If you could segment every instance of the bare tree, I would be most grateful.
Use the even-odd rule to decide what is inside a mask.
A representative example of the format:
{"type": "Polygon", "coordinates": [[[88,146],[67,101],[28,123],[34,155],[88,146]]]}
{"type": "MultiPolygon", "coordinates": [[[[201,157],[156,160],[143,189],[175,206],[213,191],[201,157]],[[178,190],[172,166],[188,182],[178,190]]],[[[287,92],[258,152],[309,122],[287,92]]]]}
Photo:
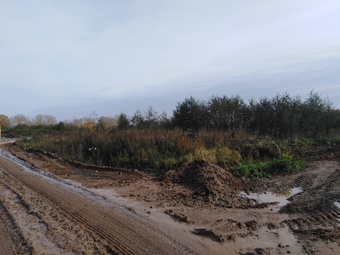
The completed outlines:
{"type": "Polygon", "coordinates": [[[46,124],[49,125],[55,125],[57,122],[56,118],[54,116],[50,115],[45,115],[46,120],[46,124]]]}
{"type": "Polygon", "coordinates": [[[56,118],[54,116],[50,115],[46,115],[38,114],[37,116],[36,114],[35,120],[33,122],[34,124],[39,125],[53,125],[57,123],[56,118]]]}
{"type": "Polygon", "coordinates": [[[98,119],[98,126],[104,130],[110,129],[117,125],[117,120],[118,122],[117,118],[113,117],[107,117],[103,116],[98,119]]]}
{"type": "Polygon", "coordinates": [[[27,116],[20,114],[19,114],[15,115],[15,116],[11,118],[11,126],[24,125],[26,124],[27,125],[31,124],[31,122],[28,117],[25,117],[27,116]]]}

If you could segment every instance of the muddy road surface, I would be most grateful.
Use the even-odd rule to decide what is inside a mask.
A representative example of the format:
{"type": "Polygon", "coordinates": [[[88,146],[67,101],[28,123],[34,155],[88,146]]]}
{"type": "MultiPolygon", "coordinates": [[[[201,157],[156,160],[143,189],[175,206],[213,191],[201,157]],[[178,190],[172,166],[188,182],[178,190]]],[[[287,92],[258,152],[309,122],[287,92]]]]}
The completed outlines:
{"type": "Polygon", "coordinates": [[[282,254],[340,254],[340,152],[334,152],[331,157],[321,161],[312,162],[305,170],[300,173],[268,179],[258,180],[239,179],[217,166],[204,162],[196,162],[171,171],[157,179],[135,170],[102,169],[66,161],[46,152],[30,150],[23,150],[12,144],[2,144],[0,150],[0,254],[233,254],[237,255],[282,254]]]}
{"type": "Polygon", "coordinates": [[[130,211],[108,203],[103,199],[80,188],[57,179],[31,170],[29,167],[14,161],[4,151],[0,157],[0,183],[1,201],[0,208],[1,220],[0,225],[2,254],[141,254],[194,254],[195,252],[178,243],[165,233],[148,225],[130,211]]]}

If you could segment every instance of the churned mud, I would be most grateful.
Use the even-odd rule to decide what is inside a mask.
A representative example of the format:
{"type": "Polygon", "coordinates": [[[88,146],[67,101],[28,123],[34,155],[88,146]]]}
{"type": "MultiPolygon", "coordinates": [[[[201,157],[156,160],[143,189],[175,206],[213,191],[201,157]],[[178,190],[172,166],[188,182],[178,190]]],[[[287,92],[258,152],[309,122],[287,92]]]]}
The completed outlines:
{"type": "Polygon", "coordinates": [[[1,254],[249,254],[340,254],[340,171],[339,158],[337,152],[326,160],[313,162],[301,173],[269,179],[253,180],[236,178],[227,171],[215,165],[202,161],[184,165],[178,169],[170,171],[160,178],[154,178],[136,170],[101,168],[65,161],[46,152],[23,150],[11,144],[1,145],[0,166],[0,246],[6,251],[1,254]]]}

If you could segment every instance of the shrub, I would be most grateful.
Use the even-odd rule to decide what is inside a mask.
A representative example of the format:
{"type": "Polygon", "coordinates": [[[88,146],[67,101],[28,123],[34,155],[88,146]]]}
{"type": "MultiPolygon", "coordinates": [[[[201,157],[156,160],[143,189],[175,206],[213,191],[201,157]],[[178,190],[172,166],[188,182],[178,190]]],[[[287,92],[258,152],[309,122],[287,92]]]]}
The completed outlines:
{"type": "Polygon", "coordinates": [[[234,150],[232,150],[224,146],[215,149],[215,157],[217,162],[223,165],[225,165],[229,163],[232,164],[238,163],[240,162],[242,158],[239,152],[234,150]]]}

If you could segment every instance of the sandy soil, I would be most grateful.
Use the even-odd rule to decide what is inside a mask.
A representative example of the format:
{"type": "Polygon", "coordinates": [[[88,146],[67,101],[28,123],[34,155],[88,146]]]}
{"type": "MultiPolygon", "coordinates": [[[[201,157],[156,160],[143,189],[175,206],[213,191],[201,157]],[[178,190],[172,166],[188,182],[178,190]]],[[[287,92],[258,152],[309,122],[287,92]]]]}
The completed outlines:
{"type": "Polygon", "coordinates": [[[205,162],[196,162],[169,172],[159,180],[135,170],[130,171],[94,167],[68,162],[46,152],[25,151],[11,144],[1,145],[0,167],[0,246],[4,250],[3,254],[249,254],[340,254],[340,176],[339,157],[337,152],[326,160],[313,162],[301,173],[268,180],[258,180],[238,179],[219,167],[205,162]],[[301,193],[292,194],[294,190],[301,193]]]}

